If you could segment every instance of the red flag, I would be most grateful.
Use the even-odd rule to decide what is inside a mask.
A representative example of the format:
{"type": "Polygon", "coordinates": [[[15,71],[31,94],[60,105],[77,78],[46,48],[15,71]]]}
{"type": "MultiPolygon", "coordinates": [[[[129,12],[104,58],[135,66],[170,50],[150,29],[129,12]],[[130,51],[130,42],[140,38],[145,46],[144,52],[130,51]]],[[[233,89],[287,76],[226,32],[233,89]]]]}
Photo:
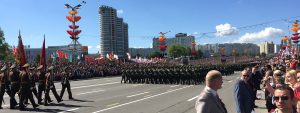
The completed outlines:
{"type": "Polygon", "coordinates": [[[112,51],[109,55],[109,59],[112,60],[114,57],[114,55],[112,51]]]}
{"type": "Polygon", "coordinates": [[[65,57],[65,59],[68,59],[68,54],[66,52],[65,57]]]}
{"type": "Polygon", "coordinates": [[[21,36],[20,32],[19,30],[19,34],[18,39],[19,39],[18,44],[18,48],[19,52],[18,50],[19,54],[20,67],[21,71],[23,69],[22,66],[27,63],[25,54],[24,47],[21,36]]]}
{"type": "Polygon", "coordinates": [[[44,69],[46,66],[46,57],[45,44],[45,36],[44,34],[44,39],[41,52],[40,55],[40,65],[43,65],[44,69]]]}

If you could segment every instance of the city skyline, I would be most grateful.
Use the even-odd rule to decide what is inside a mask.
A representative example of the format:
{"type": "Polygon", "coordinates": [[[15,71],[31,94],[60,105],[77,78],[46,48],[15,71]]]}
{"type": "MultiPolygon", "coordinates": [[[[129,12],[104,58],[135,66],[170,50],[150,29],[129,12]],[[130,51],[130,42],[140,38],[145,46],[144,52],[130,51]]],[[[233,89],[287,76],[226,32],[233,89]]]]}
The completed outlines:
{"type": "MultiPolygon", "coordinates": [[[[82,18],[79,24],[82,33],[79,40],[82,45],[90,46],[89,53],[95,53],[101,49],[96,47],[100,45],[99,20],[98,8],[102,5],[106,5],[117,9],[118,14],[129,26],[129,47],[151,47],[153,37],[158,37],[160,32],[172,31],[165,35],[169,38],[173,37],[178,33],[187,33],[195,36],[197,44],[238,42],[259,43],[265,41],[272,41],[276,44],[280,43],[281,36],[289,36],[293,33],[289,29],[292,25],[293,21],[300,18],[297,14],[297,6],[300,2],[296,0],[278,1],[274,1],[268,0],[264,1],[254,0],[250,1],[242,0],[214,1],[202,0],[204,1],[190,0],[180,1],[164,0],[109,0],[101,0],[97,1],[89,1],[78,10],[79,14],[82,18]]],[[[45,1],[39,1],[29,0],[25,1],[13,0],[2,0],[0,3],[0,10],[1,14],[0,23],[0,27],[4,32],[6,40],[10,45],[17,45],[17,38],[19,30],[21,30],[24,45],[30,45],[31,48],[41,48],[44,34],[46,35],[46,46],[51,46],[66,45],[72,43],[67,33],[69,23],[65,18],[68,14],[68,9],[63,6],[67,3],[73,6],[78,4],[82,1],[61,0],[45,1]]]]}

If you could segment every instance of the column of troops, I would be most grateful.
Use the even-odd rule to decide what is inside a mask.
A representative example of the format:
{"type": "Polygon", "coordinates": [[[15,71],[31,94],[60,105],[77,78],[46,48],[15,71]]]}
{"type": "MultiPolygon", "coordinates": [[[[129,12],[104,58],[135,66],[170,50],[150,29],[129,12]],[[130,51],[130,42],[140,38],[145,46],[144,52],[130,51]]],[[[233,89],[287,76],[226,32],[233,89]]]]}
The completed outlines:
{"type": "Polygon", "coordinates": [[[257,65],[254,63],[244,63],[242,64],[231,64],[209,65],[195,66],[189,65],[185,66],[171,65],[156,65],[158,64],[152,65],[133,65],[125,67],[122,70],[122,76],[121,83],[137,83],[156,84],[176,84],[191,85],[195,85],[203,83],[205,78],[206,73],[211,70],[219,70],[222,74],[226,76],[234,73],[234,71],[240,71],[246,67],[257,65]]]}
{"type": "Polygon", "coordinates": [[[53,74],[54,66],[49,66],[46,70],[46,66],[41,65],[37,68],[32,67],[31,68],[29,64],[22,65],[24,66],[18,66],[14,64],[9,67],[8,66],[10,65],[3,65],[0,71],[0,109],[4,109],[2,107],[2,103],[4,103],[4,93],[6,92],[7,94],[10,98],[10,108],[15,110],[18,106],[20,110],[24,110],[28,104],[28,99],[30,102],[34,109],[35,109],[40,105],[42,104],[46,106],[52,101],[50,97],[50,90],[51,90],[58,103],[62,101],[62,99],[65,89],[67,88],[69,95],[69,99],[73,99],[70,86],[69,79],[71,72],[70,68],[69,67],[65,67],[62,73],[61,82],[62,86],[62,90],[59,96],[57,92],[53,81],[54,73],[53,74]],[[15,97],[15,96],[19,97],[19,99],[18,103],[15,97]],[[37,103],[35,101],[34,97],[36,97],[37,103]],[[43,91],[44,93],[44,99],[43,96],[43,91]],[[19,70],[19,67],[20,67],[21,70],[19,70]],[[36,82],[37,84],[37,89],[36,86],[36,82]]]}

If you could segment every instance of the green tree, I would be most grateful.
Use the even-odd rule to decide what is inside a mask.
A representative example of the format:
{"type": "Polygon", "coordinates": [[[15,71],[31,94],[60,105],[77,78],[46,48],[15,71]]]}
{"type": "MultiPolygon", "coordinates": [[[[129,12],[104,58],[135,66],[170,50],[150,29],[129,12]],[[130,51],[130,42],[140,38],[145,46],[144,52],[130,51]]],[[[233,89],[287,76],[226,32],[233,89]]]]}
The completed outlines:
{"type": "Polygon", "coordinates": [[[135,57],[142,57],[142,55],[138,53],[137,53],[135,57]]]}
{"type": "Polygon", "coordinates": [[[7,42],[5,42],[4,32],[3,32],[1,28],[0,29],[0,60],[3,60],[10,59],[10,57],[9,52],[10,54],[9,50],[9,46],[7,42]]]}
{"type": "Polygon", "coordinates": [[[188,56],[192,56],[191,51],[192,51],[191,48],[187,47],[189,48],[186,48],[186,52],[185,55],[188,56]]]}
{"type": "Polygon", "coordinates": [[[35,58],[35,62],[38,63],[40,62],[40,54],[37,54],[35,58]]]}
{"type": "Polygon", "coordinates": [[[183,47],[178,44],[174,45],[172,45],[168,51],[169,56],[172,57],[176,58],[182,56],[188,55],[187,50],[187,49],[183,47]]]}
{"type": "Polygon", "coordinates": [[[203,54],[202,50],[200,48],[199,50],[198,48],[197,53],[195,56],[196,59],[202,58],[203,54]]]}
{"type": "Polygon", "coordinates": [[[161,53],[159,51],[155,51],[150,54],[150,58],[159,57],[161,57],[161,53]]]}

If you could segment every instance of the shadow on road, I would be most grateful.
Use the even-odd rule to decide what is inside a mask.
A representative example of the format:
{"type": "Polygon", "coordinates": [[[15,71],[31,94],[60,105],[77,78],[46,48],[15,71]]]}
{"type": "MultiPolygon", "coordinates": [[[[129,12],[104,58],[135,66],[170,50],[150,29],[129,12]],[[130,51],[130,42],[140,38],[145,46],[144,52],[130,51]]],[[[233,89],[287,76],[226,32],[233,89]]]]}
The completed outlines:
{"type": "Polygon", "coordinates": [[[65,110],[55,109],[41,109],[37,108],[37,109],[30,108],[26,108],[23,110],[22,111],[36,112],[41,112],[52,113],[56,113],[64,111],[65,110]]]}
{"type": "Polygon", "coordinates": [[[70,107],[91,107],[89,106],[74,105],[62,103],[58,103],[60,104],[49,104],[49,106],[57,106],[70,107]]]}
{"type": "Polygon", "coordinates": [[[73,100],[69,100],[72,101],[85,102],[95,102],[90,100],[85,100],[75,99],[71,99],[73,100]]]}

